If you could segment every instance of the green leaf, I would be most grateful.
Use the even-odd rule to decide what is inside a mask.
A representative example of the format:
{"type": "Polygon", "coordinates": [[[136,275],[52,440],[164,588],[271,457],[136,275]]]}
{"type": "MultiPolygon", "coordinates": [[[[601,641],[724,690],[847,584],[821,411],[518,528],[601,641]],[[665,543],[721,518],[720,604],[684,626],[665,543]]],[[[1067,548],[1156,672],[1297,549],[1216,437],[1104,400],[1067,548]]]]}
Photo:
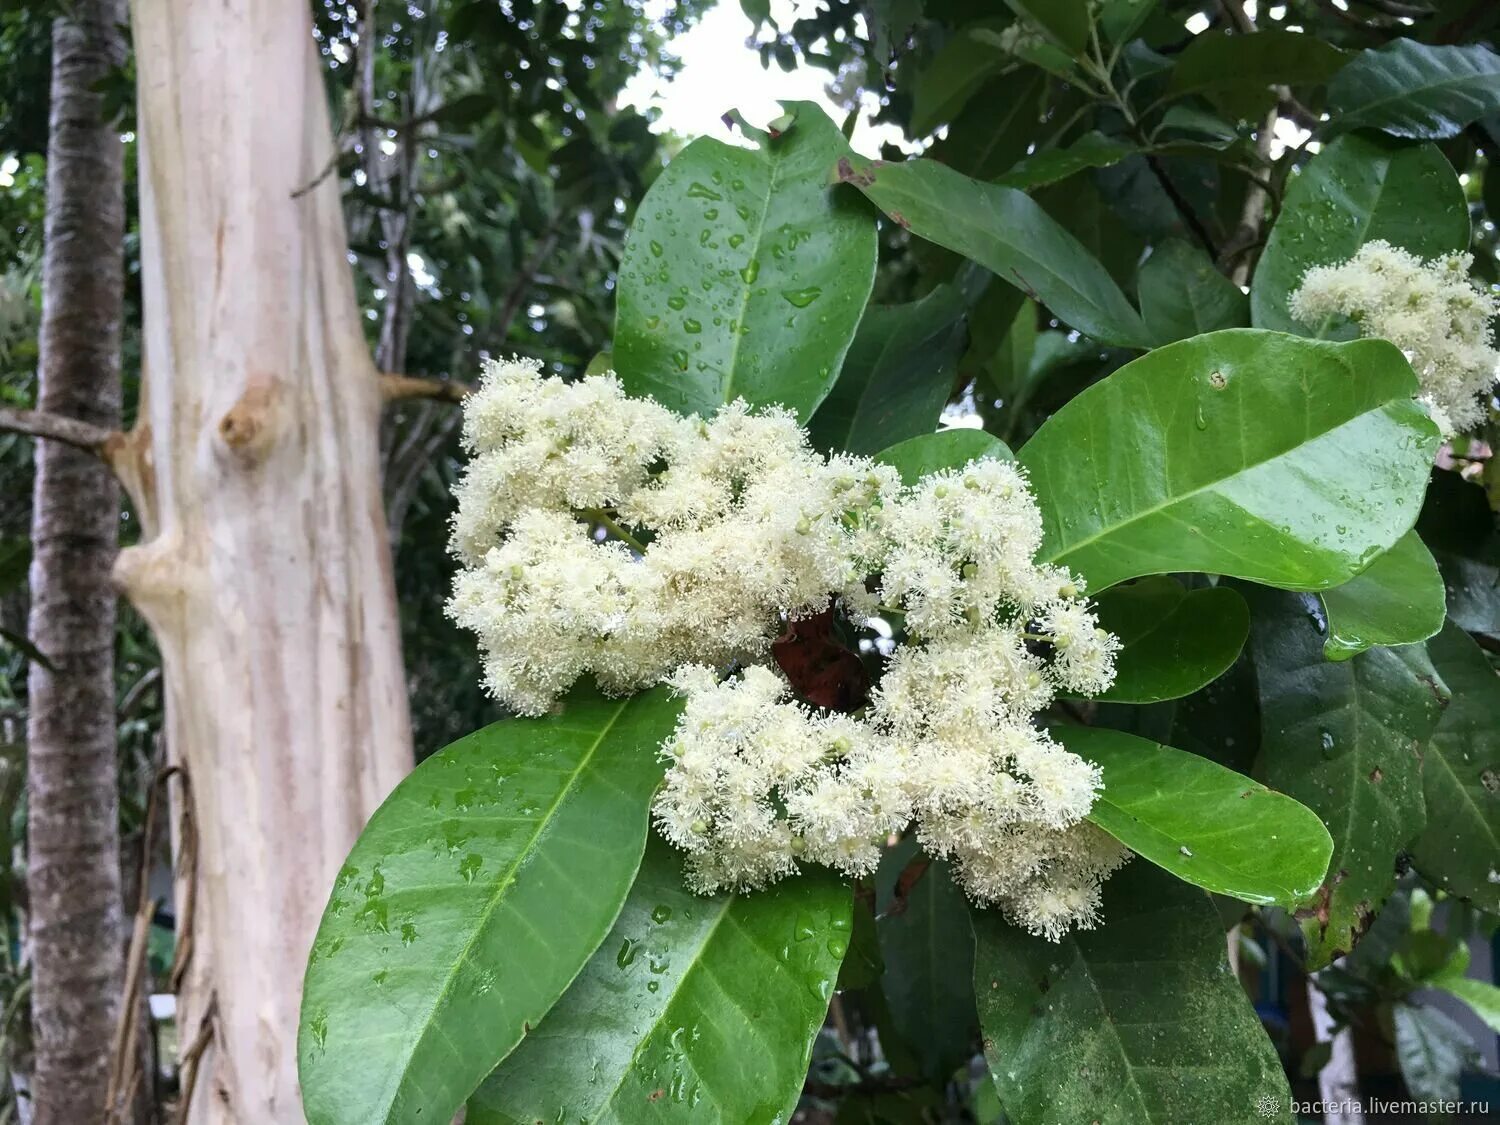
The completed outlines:
{"type": "Polygon", "coordinates": [[[655,748],[670,733],[681,706],[661,688],[622,701],[579,690],[552,717],[503,720],[448,746],[418,766],[373,815],[338,876],[308,962],[299,1039],[299,1070],[306,1115],[312,1123],[447,1122],[474,1088],[556,1001],[608,931],[628,891],[645,845],[650,797],[662,775],[655,748]]]}
{"type": "Polygon", "coordinates": [[[1446,694],[1421,645],[1374,649],[1343,662],[1328,662],[1323,655],[1324,622],[1315,598],[1254,589],[1250,598],[1253,616],[1251,649],[1258,673],[1262,728],[1257,777],[1313,809],[1328,827],[1335,843],[1332,863],[1314,912],[1302,922],[1312,968],[1320,967],[1348,952],[1395,886],[1396,857],[1422,830],[1426,819],[1419,750],[1436,725],[1446,694]]]}
{"type": "Polygon", "coordinates": [[[1133,862],[1104,884],[1101,927],[1071,934],[1056,944],[1026,934],[994,912],[975,913],[975,983],[986,1056],[1009,1121],[1015,1125],[1054,1125],[1059,1122],[1094,1122],[1100,1125],[1181,1125],[1186,1122],[1244,1125],[1261,1122],[1291,1123],[1290,1095],[1278,1058],[1236,977],[1228,970],[1223,927],[1208,895],[1145,863],[1133,862]]]}
{"type": "Polygon", "coordinates": [[[1483,488],[1467,481],[1454,471],[1434,470],[1417,530],[1436,559],[1446,586],[1448,617],[1463,629],[1477,633],[1500,634],[1500,533],[1483,488]]]}
{"type": "Polygon", "coordinates": [[[1087,818],[1144,858],[1189,883],[1251,903],[1295,907],[1316,891],[1327,871],[1333,842],[1317,815],[1294,800],[1207,759],[1122,732],[1098,727],[1058,726],[1052,734],[1071,751],[1101,767],[1104,786],[1087,818]]]}
{"type": "Polygon", "coordinates": [[[973,989],[974,945],[967,900],[952,880],[947,862],[932,860],[918,852],[915,839],[910,837],[884,855],[877,876],[877,931],[884,965],[883,989],[895,1026],[917,1060],[924,1078],[941,1085],[973,1055],[978,1032],[973,989]]]}
{"type": "Polygon", "coordinates": [[[1018,455],[1029,473],[1043,513],[1045,537],[1040,559],[1067,565],[1083,575],[1094,591],[1143,574],[1196,571],[1226,574],[1291,589],[1321,589],[1347,581],[1411,528],[1437,445],[1439,432],[1414,399],[1416,380],[1400,351],[1382,339],[1329,344],[1241,328],[1185,339],[1142,356],[1085,390],[1043,424],[1018,455]]]}
{"type": "Polygon", "coordinates": [[[1427,811],[1427,826],[1411,848],[1417,868],[1451,894],[1472,900],[1483,909],[1500,914],[1500,883],[1495,876],[1500,864],[1500,683],[1483,651],[1461,628],[1451,623],[1427,643],[1428,655],[1452,696],[1429,741],[1422,764],[1422,783],[1427,811]]]}
{"type": "Polygon", "coordinates": [[[1047,75],[1029,66],[1023,66],[988,82],[951,121],[947,136],[932,147],[932,155],[943,163],[978,180],[992,180],[1024,156],[1037,131],[1037,121],[1046,106],[1047,75]]]}
{"type": "Polygon", "coordinates": [[[1012,57],[991,42],[977,38],[966,30],[957,34],[942,47],[920,73],[915,85],[910,125],[912,136],[923,136],[953,119],[986,80],[1013,62],[1012,57]]]}
{"type": "Polygon", "coordinates": [[[1486,981],[1465,977],[1460,974],[1438,975],[1429,982],[1431,986],[1441,989],[1458,998],[1471,1008],[1492,1031],[1500,1035],[1500,988],[1486,981]]]}
{"type": "Polygon", "coordinates": [[[807,1071],[813,1039],[824,1018],[850,934],[850,894],[847,884],[821,869],[746,895],[697,896],[684,887],[680,854],[653,837],[636,882],[614,928],[565,995],[469,1101],[468,1125],[506,1125],[557,1120],[622,1123],[673,1121],[739,1122],[789,1120],[807,1071]]]}
{"type": "Polygon", "coordinates": [[[1416,1099],[1424,1101],[1455,1101],[1460,1094],[1460,1078],[1465,1067],[1479,1065],[1479,1055],[1467,1031],[1449,1016],[1433,1007],[1397,1001],[1392,1013],[1395,1032],[1397,1060],[1407,1088],[1416,1099]]]}
{"type": "Polygon", "coordinates": [[[1104,701],[1143,704],[1184,697],[1214,681],[1235,663],[1248,635],[1249,615],[1243,598],[1229,587],[1210,587],[1188,591],[1174,577],[1154,576],[1104,591],[1096,600],[1100,626],[1119,637],[1123,646],[1117,658],[1115,683],[1097,698],[1104,701]]]}
{"type": "Polygon", "coordinates": [[[1104,0],[1099,13],[1099,25],[1108,41],[1115,44],[1122,44],[1131,39],[1157,7],[1156,0],[1104,0]]]}
{"type": "Polygon", "coordinates": [[[1379,556],[1369,567],[1344,584],[1325,591],[1321,596],[1329,630],[1324,647],[1326,658],[1333,660],[1347,659],[1376,645],[1392,646],[1421,642],[1441,630],[1445,615],[1444,585],[1438,566],[1414,530],[1403,536],[1389,551],[1379,556]]]}
{"type": "Polygon", "coordinates": [[[1003,442],[984,431],[971,429],[951,429],[902,441],[876,454],[875,460],[895,467],[906,484],[916,483],[922,476],[945,469],[962,467],[971,461],[986,458],[1013,459],[1013,455],[1003,442]]]}
{"type": "Polygon", "coordinates": [[[1434,145],[1410,146],[1375,137],[1352,135],[1338,138],[1324,148],[1288,186],[1284,203],[1254,273],[1251,290],[1251,309],[1254,326],[1312,336],[1357,335],[1355,327],[1330,318],[1320,325],[1307,326],[1291,317],[1286,304],[1309,268],[1349,260],[1366,241],[1383,240],[1425,258],[1466,250],[1470,240],[1469,212],[1462,188],[1450,163],[1434,145]]]}
{"type": "Polygon", "coordinates": [[[1028,189],[1056,182],[1085,170],[1114,164],[1139,150],[1135,145],[1092,131],[1080,137],[1067,147],[1046,149],[1022,160],[995,182],[1013,188],[1028,189]]]}
{"type": "Polygon", "coordinates": [[[1178,57],[1170,80],[1169,93],[1176,97],[1202,93],[1242,118],[1254,118],[1276,101],[1272,86],[1325,82],[1345,64],[1345,54],[1317,36],[1272,28],[1247,35],[1222,31],[1195,36],[1178,57]]]}
{"type": "Polygon", "coordinates": [[[1397,136],[1430,140],[1452,137],[1479,118],[1500,109],[1500,57],[1481,46],[1434,46],[1399,37],[1382,48],[1363,51],[1329,84],[1328,98],[1334,126],[1339,129],[1375,128],[1397,136]]]}
{"type": "Polygon", "coordinates": [[[953,388],[959,359],[966,345],[964,307],[958,293],[949,285],[941,285],[919,301],[897,306],[870,306],[861,321],[839,379],[808,425],[813,444],[823,449],[872,454],[905,439],[934,432],[953,388]]]}
{"type": "Polygon", "coordinates": [[[849,150],[837,126],[812,102],[784,102],[795,121],[779,138],[748,130],[761,144],[753,151],[704,137],[692,143],[663,171],[641,203],[621,261],[613,359],[622,382],[632,395],[649,395],[676,411],[705,414],[740,396],[755,406],[780,402],[807,419],[834,383],[873,285],[877,228],[866,210],[828,186],[827,170],[849,150]]]}
{"type": "Polygon", "coordinates": [[[1028,146],[1034,142],[1038,120],[1048,106],[1046,94],[1048,80],[1045,74],[1031,67],[1020,67],[988,82],[976,96],[972,97],[950,124],[947,136],[933,145],[932,155],[951,168],[979,180],[991,180],[1011,167],[1026,154],[1028,146]]]}
{"type": "Polygon", "coordinates": [[[1005,0],[1009,7],[1018,15],[1028,20],[1043,31],[1062,48],[1075,57],[1083,54],[1088,44],[1091,26],[1088,0],[1005,0]]]}
{"type": "Polygon", "coordinates": [[[1216,330],[1249,326],[1249,299],[1236,285],[1217,270],[1211,260],[1201,250],[1180,239],[1173,239],[1157,245],[1140,270],[1139,293],[1142,315],[1151,338],[1158,346],[1216,330]]]}
{"type": "Polygon", "coordinates": [[[970,258],[1048,306],[1060,318],[1099,341],[1130,346],[1145,346],[1146,333],[1139,316],[1095,257],[1023,192],[998,185],[978,182],[926,158],[891,164],[854,157],[839,161],[836,177],[857,187],[896,223],[922,238],[970,258]]]}

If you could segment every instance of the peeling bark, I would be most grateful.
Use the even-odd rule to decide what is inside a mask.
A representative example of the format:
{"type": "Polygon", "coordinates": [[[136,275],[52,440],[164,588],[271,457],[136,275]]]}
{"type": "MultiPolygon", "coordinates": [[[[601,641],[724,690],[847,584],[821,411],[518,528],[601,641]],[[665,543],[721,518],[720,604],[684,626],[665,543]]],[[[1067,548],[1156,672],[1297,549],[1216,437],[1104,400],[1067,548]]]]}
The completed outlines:
{"type": "MultiPolygon", "coordinates": [[[[36,1125],[98,1121],[104,1114],[109,1050],[122,990],[122,931],[113,663],[115,596],[109,575],[117,550],[119,499],[114,477],[97,456],[54,440],[37,445],[32,532],[30,639],[52,667],[33,661],[28,676],[28,884],[35,1056],[32,1089],[36,1125]]],[[[123,156],[119,136],[103,119],[96,85],[123,56],[120,0],[77,0],[54,22],[38,410],[70,423],[112,431],[120,415],[120,325],[122,304],[123,156]]]]}
{"type": "Polygon", "coordinates": [[[190,821],[174,814],[182,971],[178,1008],[185,1076],[193,1076],[189,1122],[301,1123],[295,1060],[300,985],[306,954],[337,869],[370,812],[412,765],[410,734],[393,583],[381,501],[378,441],[382,386],[364,342],[353,290],[337,179],[321,176],[333,151],[308,5],[298,0],[234,0],[207,8],[190,0],[133,0],[138,73],[145,379],[139,427],[117,455],[150,539],[121,555],[115,574],[152,626],[163,655],[169,751],[188,783],[173,786],[178,802],[190,790],[190,821]]]}

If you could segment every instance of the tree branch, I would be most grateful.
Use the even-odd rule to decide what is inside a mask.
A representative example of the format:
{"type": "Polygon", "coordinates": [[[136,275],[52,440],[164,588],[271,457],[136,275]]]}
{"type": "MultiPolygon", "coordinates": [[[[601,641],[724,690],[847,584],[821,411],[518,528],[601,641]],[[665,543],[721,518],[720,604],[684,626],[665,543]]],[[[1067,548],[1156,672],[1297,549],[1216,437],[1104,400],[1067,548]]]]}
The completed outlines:
{"type": "Polygon", "coordinates": [[[410,399],[427,399],[459,404],[474,390],[470,385],[456,380],[414,376],[390,372],[383,372],[379,375],[382,397],[387,402],[410,399]]]}
{"type": "Polygon", "coordinates": [[[108,464],[112,464],[112,448],[124,440],[125,435],[119,431],[83,422],[56,413],[0,407],[0,431],[7,431],[60,442],[93,454],[108,464]]]}

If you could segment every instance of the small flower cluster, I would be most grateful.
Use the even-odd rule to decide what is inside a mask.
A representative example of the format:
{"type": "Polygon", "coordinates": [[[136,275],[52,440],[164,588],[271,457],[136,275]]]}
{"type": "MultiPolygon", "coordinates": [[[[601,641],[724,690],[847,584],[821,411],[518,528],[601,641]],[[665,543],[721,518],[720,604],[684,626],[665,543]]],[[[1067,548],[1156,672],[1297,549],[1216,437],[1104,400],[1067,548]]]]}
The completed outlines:
{"type": "Polygon", "coordinates": [[[889,836],[913,825],[929,854],[951,859],[968,894],[1049,938],[1094,921],[1101,883],[1129,854],[1083,821],[1101,784],[1097,769],[1053,741],[1034,720],[1059,692],[1096,693],[1111,683],[1116,640],[1100,629],[1075,576],[1037,562],[1042,522],[1022,471],[1012,463],[985,459],[904,485],[891,469],[864,458],[817,455],[792,414],[731,404],[707,420],[674,416],[649,401],[629,399],[611,375],[569,384],[542,377],[535,363],[492,364],[466,411],[465,439],[473,456],[459,496],[453,545],[465,563],[449,607],[456,621],[479,634],[490,690],[517,712],[539,714],[584,673],[617,694],[667,680],[686,698],[683,715],[662,750],[668,773],[652,810],[662,835],[689,854],[689,875],[697,890],[760,888],[813,861],[856,876],[871,873],[889,836]],[[886,619],[904,631],[866,708],[853,715],[818,710],[794,699],[790,684],[764,660],[786,624],[824,611],[835,600],[856,625],[886,619]]]}
{"type": "Polygon", "coordinates": [[[1495,349],[1490,323],[1500,310],[1497,299],[1469,278],[1472,255],[1451,254],[1427,261],[1379,239],[1365,244],[1348,262],[1309,269],[1289,301],[1290,313],[1309,325],[1339,314],[1357,320],[1363,336],[1387,338],[1406,354],[1419,378],[1423,397],[1445,437],[1465,432],[1484,419],[1500,367],[1500,352],[1495,349]]]}

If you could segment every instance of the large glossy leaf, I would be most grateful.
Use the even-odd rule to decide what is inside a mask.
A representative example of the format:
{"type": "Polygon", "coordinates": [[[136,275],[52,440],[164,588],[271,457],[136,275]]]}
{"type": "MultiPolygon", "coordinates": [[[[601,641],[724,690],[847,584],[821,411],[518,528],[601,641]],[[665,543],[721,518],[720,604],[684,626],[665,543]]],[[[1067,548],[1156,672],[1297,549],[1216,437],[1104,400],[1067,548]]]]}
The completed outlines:
{"type": "Polygon", "coordinates": [[[907,439],[879,452],[874,459],[895,467],[906,484],[916,483],[922,476],[945,469],[961,467],[971,461],[986,458],[1013,459],[1013,455],[1003,442],[984,431],[971,429],[952,429],[907,439]]]}
{"type": "Polygon", "coordinates": [[[608,931],[629,889],[644,847],[650,797],[662,774],[655,748],[672,730],[680,705],[660,689],[620,701],[579,689],[552,717],[504,720],[454,743],[420,765],[373,815],[339,875],[313,947],[304,986],[299,1062],[305,1113],[315,1125],[449,1120],[471,1091],[556,1001],[608,931]]]}
{"type": "Polygon", "coordinates": [[[1248,297],[1218,270],[1203,251],[1180,239],[1173,239],[1156,246],[1140,272],[1139,291],[1142,314],[1153,342],[1160,346],[1210,331],[1249,326],[1248,297]]]}
{"type": "Polygon", "coordinates": [[[1020,451],[1044,515],[1045,539],[1040,558],[1072,566],[1096,590],[1143,574],[1194,571],[1232,575],[1286,588],[1319,590],[1348,580],[1408,531],[1416,516],[1439,433],[1412,397],[1416,381],[1402,353],[1383,340],[1333,344],[1244,329],[1207,334],[1154,350],[1085,390],[1049,419],[1020,451]]]}
{"type": "Polygon", "coordinates": [[[1411,849],[1418,868],[1450,893],[1471,900],[1490,912],[1500,913],[1500,781],[1500,682],[1481,648],[1461,629],[1451,623],[1427,643],[1428,654],[1452,697],[1429,740],[1422,766],[1422,783],[1427,809],[1427,826],[1411,849]]]}
{"type": "Polygon", "coordinates": [[[641,203],[621,261],[613,359],[622,382],[632,395],[648,394],[676,411],[706,413],[739,396],[754,404],[782,403],[807,418],[837,377],[873,284],[877,233],[868,210],[828,185],[828,170],[848,149],[839,128],[812,102],[784,103],[794,120],[779,137],[747,129],[760,145],[749,150],[704,137],[692,143],[667,166],[641,203]]]}
{"type": "Polygon", "coordinates": [[[1312,811],[1290,798],[1207,759],[1122,732],[1096,727],[1060,726],[1052,732],[1069,750],[1100,766],[1104,786],[1087,818],[1149,861],[1195,885],[1249,902],[1295,907],[1315,892],[1325,876],[1332,846],[1328,831],[1312,811]]]}
{"type": "Polygon", "coordinates": [[[1459,626],[1474,633],[1500,634],[1500,530],[1483,489],[1451,471],[1435,470],[1416,529],[1436,559],[1446,587],[1448,616],[1459,626]]]}
{"type": "Polygon", "coordinates": [[[1414,530],[1401,538],[1394,546],[1353,579],[1321,594],[1328,627],[1324,654],[1331,660],[1347,659],[1376,645],[1394,646],[1419,642],[1435,634],[1443,625],[1445,613],[1444,585],[1436,563],[1414,530]]]}
{"type": "Polygon", "coordinates": [[[1426,258],[1467,249],[1470,240],[1469,213],[1463,190],[1451,165],[1435,145],[1410,146],[1376,137],[1352,135],[1340,137],[1324,148],[1288,186],[1284,203],[1256,268],[1251,289],[1251,311],[1255,326],[1320,337],[1358,335],[1354,326],[1331,317],[1320,324],[1305,325],[1291,316],[1286,303],[1310,267],[1346,261],[1367,241],[1383,240],[1426,258]]]}
{"type": "Polygon", "coordinates": [[[1155,576],[1104,591],[1096,600],[1100,626],[1117,636],[1123,645],[1116,662],[1116,678],[1110,689],[1095,698],[1112,702],[1151,703],[1186,696],[1216,679],[1236,661],[1248,634],[1249,616],[1242,596],[1225,586],[1187,591],[1179,581],[1167,576],[1155,576]]]}
{"type": "Polygon", "coordinates": [[[1426,819],[1421,773],[1421,751],[1439,718],[1447,693],[1421,646],[1373,649],[1345,662],[1328,662],[1323,655],[1324,623],[1316,598],[1255,589],[1250,599],[1253,615],[1251,646],[1258,674],[1262,724],[1257,776],[1316,811],[1330,830],[1335,845],[1331,866],[1313,911],[1302,920],[1310,961],[1317,968],[1349,951],[1395,885],[1397,854],[1422,832],[1426,819]]]}
{"type": "Polygon", "coordinates": [[[469,1101],[468,1125],[520,1125],[540,1121],[586,1121],[592,1124],[666,1121],[720,1123],[788,1121],[801,1091],[816,1030],[822,1024],[850,935],[850,893],[847,884],[820,869],[748,895],[696,896],[684,887],[680,854],[653,838],[632,891],[614,928],[564,997],[469,1101]]]}
{"type": "Polygon", "coordinates": [[[1099,262],[1026,194],[1016,189],[976,181],[929,159],[890,163],[853,157],[838,161],[837,179],[854,185],[895,222],[920,237],[974,260],[1048,306],[1058,317],[1101,342],[1145,347],[1146,333],[1140,318],[1099,262]]]}
{"type": "Polygon", "coordinates": [[[1218,32],[1195,36],[1177,58],[1168,89],[1172,95],[1203,94],[1242,117],[1253,117],[1275,101],[1274,84],[1323,83],[1343,66],[1347,56],[1317,36],[1271,28],[1251,35],[1218,32]]]}
{"type": "Polygon", "coordinates": [[[1435,46],[1402,37],[1381,48],[1363,51],[1330,83],[1328,97],[1336,129],[1376,128],[1401,137],[1439,139],[1454,136],[1477,119],[1500,109],[1500,57],[1481,46],[1435,46]]]}
{"type": "Polygon", "coordinates": [[[919,852],[912,837],[886,853],[876,877],[878,916],[876,926],[885,970],[882,987],[894,1025],[916,1060],[925,1078],[940,1085],[971,1057],[978,1036],[973,987],[974,945],[967,900],[952,880],[947,862],[934,861],[919,852]]]}
{"type": "Polygon", "coordinates": [[[1279,1061],[1236,977],[1228,970],[1222,925],[1208,895],[1139,860],[1112,877],[1104,886],[1101,927],[1074,933],[1055,944],[1026,934],[994,912],[975,913],[975,985],[986,1055],[1008,1119],[1015,1125],[1091,1122],[1100,1125],[1258,1125],[1267,1121],[1290,1125],[1289,1093],[1279,1061]]]}
{"type": "Polygon", "coordinates": [[[964,307],[956,290],[943,284],[918,301],[898,306],[870,306],[863,317],[837,383],[814,415],[808,427],[813,442],[821,448],[871,454],[908,438],[933,433],[954,385],[959,357],[966,345],[964,307]]]}

